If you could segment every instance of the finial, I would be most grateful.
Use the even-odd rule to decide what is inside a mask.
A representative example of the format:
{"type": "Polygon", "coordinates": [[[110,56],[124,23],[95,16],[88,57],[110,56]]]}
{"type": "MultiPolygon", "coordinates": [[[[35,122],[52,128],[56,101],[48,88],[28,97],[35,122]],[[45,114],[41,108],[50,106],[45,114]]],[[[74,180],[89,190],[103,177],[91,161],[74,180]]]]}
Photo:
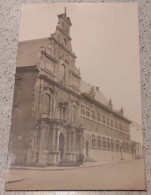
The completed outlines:
{"type": "Polygon", "coordinates": [[[65,17],[66,15],[66,10],[67,12],[66,7],[65,5],[64,11],[65,17]]]}

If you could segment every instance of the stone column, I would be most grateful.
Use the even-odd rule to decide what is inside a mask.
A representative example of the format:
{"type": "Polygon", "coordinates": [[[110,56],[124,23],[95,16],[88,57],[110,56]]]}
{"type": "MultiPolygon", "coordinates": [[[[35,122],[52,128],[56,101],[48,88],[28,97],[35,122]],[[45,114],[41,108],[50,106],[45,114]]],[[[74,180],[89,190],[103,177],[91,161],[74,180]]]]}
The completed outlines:
{"type": "Polygon", "coordinates": [[[47,165],[48,161],[48,151],[46,147],[46,144],[47,140],[46,140],[48,136],[46,136],[46,132],[48,129],[47,130],[47,125],[45,124],[41,124],[40,128],[40,132],[39,147],[39,156],[38,163],[39,165],[43,165],[43,166],[47,165]]]}
{"type": "Polygon", "coordinates": [[[57,131],[56,135],[57,137],[56,150],[59,151],[59,130],[57,128],[56,132],[57,131]]]}
{"type": "Polygon", "coordinates": [[[75,143],[76,145],[76,141],[75,138],[76,140],[75,132],[73,132],[73,152],[75,152],[75,147],[76,149],[75,143]]]}
{"type": "Polygon", "coordinates": [[[69,142],[68,145],[69,143],[68,148],[69,152],[71,152],[71,133],[70,130],[68,136],[69,134],[69,142]]]}
{"type": "Polygon", "coordinates": [[[55,151],[56,141],[56,129],[54,127],[52,130],[53,132],[52,137],[53,135],[52,140],[52,150],[55,151]]]}

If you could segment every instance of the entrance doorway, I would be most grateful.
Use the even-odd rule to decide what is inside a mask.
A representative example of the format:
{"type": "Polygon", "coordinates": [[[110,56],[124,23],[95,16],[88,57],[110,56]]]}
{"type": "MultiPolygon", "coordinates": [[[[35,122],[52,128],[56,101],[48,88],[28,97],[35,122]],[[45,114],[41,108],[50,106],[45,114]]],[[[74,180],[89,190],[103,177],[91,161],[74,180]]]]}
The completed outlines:
{"type": "Polygon", "coordinates": [[[86,141],[86,158],[88,158],[89,154],[89,143],[90,142],[86,141]]]}
{"type": "Polygon", "coordinates": [[[65,135],[61,134],[59,136],[59,146],[60,156],[60,160],[62,160],[64,156],[64,147],[65,141],[64,136],[65,135]]]}

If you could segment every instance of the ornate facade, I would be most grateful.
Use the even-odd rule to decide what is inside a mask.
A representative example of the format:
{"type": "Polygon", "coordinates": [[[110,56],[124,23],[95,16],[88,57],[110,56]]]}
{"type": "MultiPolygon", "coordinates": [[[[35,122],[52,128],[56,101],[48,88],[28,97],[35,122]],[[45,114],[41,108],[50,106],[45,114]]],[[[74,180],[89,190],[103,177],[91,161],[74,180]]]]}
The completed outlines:
{"type": "Polygon", "coordinates": [[[23,164],[37,166],[60,165],[77,165],[84,154],[84,159],[90,161],[98,161],[127,159],[132,157],[130,138],[129,125],[131,121],[124,117],[123,107],[119,112],[114,109],[111,100],[107,100],[101,93],[98,87],[93,87],[86,84],[81,80],[80,72],[75,65],[76,57],[72,50],[70,32],[71,22],[65,11],[65,13],[58,15],[58,23],[54,34],[47,38],[21,42],[19,44],[18,51],[16,75],[14,102],[12,118],[12,123],[10,135],[10,151],[12,155],[12,164],[23,164]]]}

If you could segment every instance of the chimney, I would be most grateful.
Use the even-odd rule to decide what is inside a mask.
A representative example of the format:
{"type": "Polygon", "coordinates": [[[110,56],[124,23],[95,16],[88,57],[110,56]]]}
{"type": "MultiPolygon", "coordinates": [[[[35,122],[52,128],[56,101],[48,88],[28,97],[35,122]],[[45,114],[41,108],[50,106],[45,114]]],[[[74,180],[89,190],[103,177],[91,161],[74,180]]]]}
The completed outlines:
{"type": "Polygon", "coordinates": [[[96,90],[99,92],[99,88],[100,87],[96,86],[96,90]]]}

